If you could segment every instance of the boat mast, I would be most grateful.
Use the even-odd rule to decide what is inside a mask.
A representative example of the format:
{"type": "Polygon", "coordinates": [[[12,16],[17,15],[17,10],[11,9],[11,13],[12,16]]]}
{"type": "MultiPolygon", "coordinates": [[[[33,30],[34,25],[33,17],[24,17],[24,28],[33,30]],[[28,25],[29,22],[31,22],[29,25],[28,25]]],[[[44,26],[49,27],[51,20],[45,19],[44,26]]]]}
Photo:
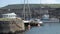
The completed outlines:
{"type": "Polygon", "coordinates": [[[29,14],[30,18],[31,18],[30,6],[29,5],[28,0],[27,1],[28,13],[26,14],[25,7],[25,0],[24,0],[24,4],[23,11],[23,17],[25,21],[25,16],[27,15],[28,16],[27,14],[29,14]]]}
{"type": "Polygon", "coordinates": [[[23,17],[25,21],[25,0],[24,0],[24,4],[23,11],[23,17]]]}
{"type": "Polygon", "coordinates": [[[28,10],[30,18],[31,18],[31,13],[29,3],[28,2],[30,1],[27,0],[28,10]]]}
{"type": "MultiPolygon", "coordinates": [[[[40,4],[39,14],[41,11],[41,0],[40,1],[40,2],[39,6],[40,4]]],[[[41,17],[41,13],[39,16],[41,17]]]]}

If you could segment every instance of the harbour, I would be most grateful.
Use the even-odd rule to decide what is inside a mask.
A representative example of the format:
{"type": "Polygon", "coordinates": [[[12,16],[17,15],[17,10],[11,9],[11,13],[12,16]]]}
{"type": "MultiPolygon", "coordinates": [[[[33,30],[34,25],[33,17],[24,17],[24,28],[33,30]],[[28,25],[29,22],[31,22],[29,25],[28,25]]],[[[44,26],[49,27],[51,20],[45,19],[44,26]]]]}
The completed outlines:
{"type": "MultiPolygon", "coordinates": [[[[56,26],[56,29],[59,28],[58,26],[60,23],[59,23],[59,19],[55,17],[53,18],[53,17],[50,17],[50,15],[49,14],[45,14],[40,17],[39,15],[38,17],[34,18],[31,19],[30,18],[27,18],[27,20],[25,20],[26,18],[24,17],[25,19],[22,19],[21,17],[17,17],[17,14],[14,13],[5,13],[5,14],[2,14],[2,18],[0,18],[0,24],[2,25],[0,26],[1,28],[0,28],[1,31],[0,31],[0,33],[9,34],[10,33],[10,34],[40,34],[41,33],[41,34],[46,34],[47,33],[47,34],[50,34],[51,33],[51,34],[54,34],[55,33],[56,34],[55,32],[58,32],[58,34],[60,33],[58,31],[55,31],[55,29],[53,30],[53,28],[55,28],[55,26],[56,26]],[[54,33],[51,33],[51,30],[55,31],[54,33]],[[30,19],[29,21],[28,19],[30,19]],[[50,30],[50,28],[52,29],[50,30]],[[44,30],[45,27],[45,30],[44,30]],[[32,33],[35,32],[35,33],[32,33]],[[56,24],[58,24],[56,25],[56,24]],[[54,27],[52,28],[52,27],[54,27]],[[42,29],[40,30],[40,29],[42,29]],[[45,31],[46,30],[46,32],[45,31]],[[49,31],[49,32],[48,32],[49,31]]],[[[24,15],[25,15],[25,14],[24,15]]]]}
{"type": "MultiPolygon", "coordinates": [[[[20,3],[19,4],[13,4],[9,4],[5,6],[0,8],[0,34],[60,34],[60,5],[58,4],[43,4],[42,5],[41,0],[39,0],[39,3],[37,4],[30,4],[31,1],[27,0],[23,0],[21,1],[19,0],[19,1],[20,3]],[[22,4],[20,4],[21,2],[22,2],[22,4]]],[[[35,1],[37,0],[33,1],[33,2],[37,2],[35,1]]],[[[1,1],[2,1],[3,0],[1,0],[1,1]]],[[[11,1],[12,1],[13,0],[11,0],[11,1]]],[[[14,3],[14,2],[13,1],[13,3],[14,3]]]]}

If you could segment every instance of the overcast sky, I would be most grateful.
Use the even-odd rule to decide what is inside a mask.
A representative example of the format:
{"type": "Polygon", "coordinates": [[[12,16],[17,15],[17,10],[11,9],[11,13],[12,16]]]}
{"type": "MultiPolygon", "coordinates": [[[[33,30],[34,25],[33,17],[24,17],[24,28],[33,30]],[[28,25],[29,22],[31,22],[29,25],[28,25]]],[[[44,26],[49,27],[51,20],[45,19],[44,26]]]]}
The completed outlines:
{"type": "MultiPolygon", "coordinates": [[[[40,3],[45,4],[60,4],[60,0],[29,0],[27,1],[31,4],[38,4],[40,3]]],[[[23,4],[24,2],[24,0],[0,0],[0,7],[1,7],[11,4],[23,4]]],[[[27,2],[26,1],[28,0],[25,0],[26,4],[27,2]]]]}

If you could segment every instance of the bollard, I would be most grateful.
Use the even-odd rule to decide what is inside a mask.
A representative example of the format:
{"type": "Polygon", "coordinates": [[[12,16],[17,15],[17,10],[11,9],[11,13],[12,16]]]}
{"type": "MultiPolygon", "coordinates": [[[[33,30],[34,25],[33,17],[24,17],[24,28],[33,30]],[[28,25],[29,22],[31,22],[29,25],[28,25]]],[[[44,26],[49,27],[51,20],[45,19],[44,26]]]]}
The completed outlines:
{"type": "Polygon", "coordinates": [[[40,27],[40,24],[38,22],[37,26],[40,27]]]}
{"type": "Polygon", "coordinates": [[[31,26],[29,23],[28,28],[29,31],[31,27],[31,26]]]}

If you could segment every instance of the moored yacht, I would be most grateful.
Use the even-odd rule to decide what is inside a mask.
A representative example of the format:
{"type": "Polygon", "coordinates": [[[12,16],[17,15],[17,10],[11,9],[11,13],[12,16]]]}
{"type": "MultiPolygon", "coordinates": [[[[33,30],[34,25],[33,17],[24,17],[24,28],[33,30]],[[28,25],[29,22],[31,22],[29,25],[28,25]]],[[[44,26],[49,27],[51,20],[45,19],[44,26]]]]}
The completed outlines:
{"type": "Polygon", "coordinates": [[[39,19],[32,19],[34,20],[30,20],[35,23],[43,24],[43,22],[39,19]]]}
{"type": "Polygon", "coordinates": [[[28,20],[23,20],[24,23],[30,23],[32,21],[28,20]]]}

